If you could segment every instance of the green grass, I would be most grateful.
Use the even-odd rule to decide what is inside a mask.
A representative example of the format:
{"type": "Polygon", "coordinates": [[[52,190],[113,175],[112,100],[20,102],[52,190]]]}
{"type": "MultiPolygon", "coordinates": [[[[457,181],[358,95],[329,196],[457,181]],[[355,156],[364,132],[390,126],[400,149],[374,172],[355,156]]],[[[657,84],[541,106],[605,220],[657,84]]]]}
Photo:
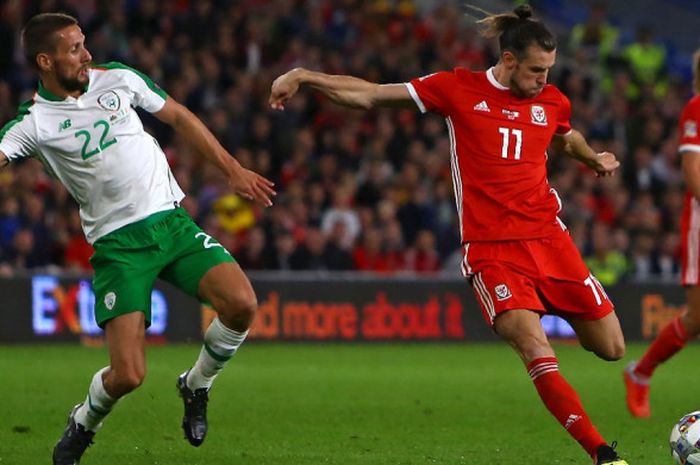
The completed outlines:
{"type": "MultiPolygon", "coordinates": [[[[180,431],[181,404],[174,387],[177,374],[191,364],[199,349],[195,346],[176,345],[148,348],[149,373],[143,387],[121,400],[84,456],[83,465],[310,464],[415,464],[521,465],[590,464],[590,460],[546,412],[517,357],[505,345],[316,345],[251,343],[245,346],[215,383],[210,402],[210,432],[202,448],[189,447],[180,431]]],[[[51,448],[60,435],[70,407],[84,398],[92,374],[106,363],[106,350],[62,345],[40,346],[0,346],[0,465],[50,463],[51,448]]],[[[563,373],[579,392],[595,424],[606,438],[619,440],[619,449],[631,465],[671,465],[667,441],[672,424],[684,413],[700,408],[696,398],[695,362],[700,354],[700,346],[692,345],[657,371],[652,394],[653,420],[632,420],[625,410],[621,372],[625,362],[605,363],[575,346],[556,346],[563,373]]],[[[627,359],[639,356],[644,346],[629,347],[627,359]]]]}

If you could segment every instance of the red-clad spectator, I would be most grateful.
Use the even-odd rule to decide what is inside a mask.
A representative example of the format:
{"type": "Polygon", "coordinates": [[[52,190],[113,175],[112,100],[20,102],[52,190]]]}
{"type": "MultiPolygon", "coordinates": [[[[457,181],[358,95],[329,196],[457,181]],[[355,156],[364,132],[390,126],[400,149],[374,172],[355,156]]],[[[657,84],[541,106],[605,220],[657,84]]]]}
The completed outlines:
{"type": "Polygon", "coordinates": [[[404,269],[421,273],[427,273],[439,271],[440,261],[438,252],[436,248],[436,242],[434,234],[428,230],[420,230],[417,235],[413,246],[406,251],[404,255],[404,269]]]}

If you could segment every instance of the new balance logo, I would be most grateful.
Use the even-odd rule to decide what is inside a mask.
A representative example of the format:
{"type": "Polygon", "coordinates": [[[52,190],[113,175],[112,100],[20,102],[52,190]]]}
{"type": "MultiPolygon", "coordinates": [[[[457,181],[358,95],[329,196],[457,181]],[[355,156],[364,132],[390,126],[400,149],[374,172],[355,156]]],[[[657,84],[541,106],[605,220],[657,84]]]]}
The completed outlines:
{"type": "Polygon", "coordinates": [[[71,121],[71,119],[66,119],[66,120],[60,123],[59,124],[59,132],[61,132],[65,130],[70,128],[72,124],[71,121]]]}
{"type": "Polygon", "coordinates": [[[567,429],[567,430],[575,423],[582,418],[581,416],[573,414],[569,415],[569,416],[565,425],[565,429],[567,429]]]}
{"type": "Polygon", "coordinates": [[[479,111],[490,112],[490,109],[485,100],[482,100],[482,101],[474,106],[473,109],[479,111]]]}

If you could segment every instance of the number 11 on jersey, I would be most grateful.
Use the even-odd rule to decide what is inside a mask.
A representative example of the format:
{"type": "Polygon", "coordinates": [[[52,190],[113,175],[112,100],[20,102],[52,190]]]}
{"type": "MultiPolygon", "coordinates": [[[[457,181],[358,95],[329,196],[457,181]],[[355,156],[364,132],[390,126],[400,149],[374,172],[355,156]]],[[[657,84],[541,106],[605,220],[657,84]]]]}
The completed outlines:
{"type": "Polygon", "coordinates": [[[513,157],[516,161],[520,159],[522,144],[522,130],[518,129],[512,129],[503,127],[499,127],[498,131],[502,136],[502,147],[501,154],[502,158],[507,159],[509,154],[509,150],[511,135],[511,133],[515,140],[515,144],[513,157]]]}

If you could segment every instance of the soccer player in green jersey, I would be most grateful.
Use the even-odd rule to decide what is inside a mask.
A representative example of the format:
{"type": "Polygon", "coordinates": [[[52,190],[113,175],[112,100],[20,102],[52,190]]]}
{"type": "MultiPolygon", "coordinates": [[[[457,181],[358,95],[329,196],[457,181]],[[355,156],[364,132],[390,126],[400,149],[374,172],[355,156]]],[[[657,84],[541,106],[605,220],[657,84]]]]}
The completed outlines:
{"type": "Polygon", "coordinates": [[[54,465],[77,464],[94,435],[119,398],[139,387],[145,376],[145,329],[150,325],[151,292],[155,278],[161,278],[214,307],[218,314],[207,330],[199,357],[191,368],[177,378],[177,386],[184,403],[183,430],[191,445],[200,446],[207,432],[206,407],[212,381],[246,338],[257,304],[252,285],[228,251],[196,225],[179,204],[184,196],[170,170],[165,157],[156,140],[145,131],[134,107],[140,107],[174,128],[192,148],[227,174],[232,189],[240,195],[269,207],[275,194],[272,182],[238,164],[197,117],[169,96],[143,74],[117,62],[94,66],[77,20],[69,15],[50,13],[33,16],[21,31],[26,58],[37,69],[40,80],[34,97],[20,106],[17,117],[0,130],[0,168],[20,158],[35,156],[59,179],[80,205],[82,227],[95,252],[91,259],[94,269],[95,312],[97,323],[104,329],[111,362],[94,375],[85,400],[72,409],[63,435],[53,450],[54,465]]]}

